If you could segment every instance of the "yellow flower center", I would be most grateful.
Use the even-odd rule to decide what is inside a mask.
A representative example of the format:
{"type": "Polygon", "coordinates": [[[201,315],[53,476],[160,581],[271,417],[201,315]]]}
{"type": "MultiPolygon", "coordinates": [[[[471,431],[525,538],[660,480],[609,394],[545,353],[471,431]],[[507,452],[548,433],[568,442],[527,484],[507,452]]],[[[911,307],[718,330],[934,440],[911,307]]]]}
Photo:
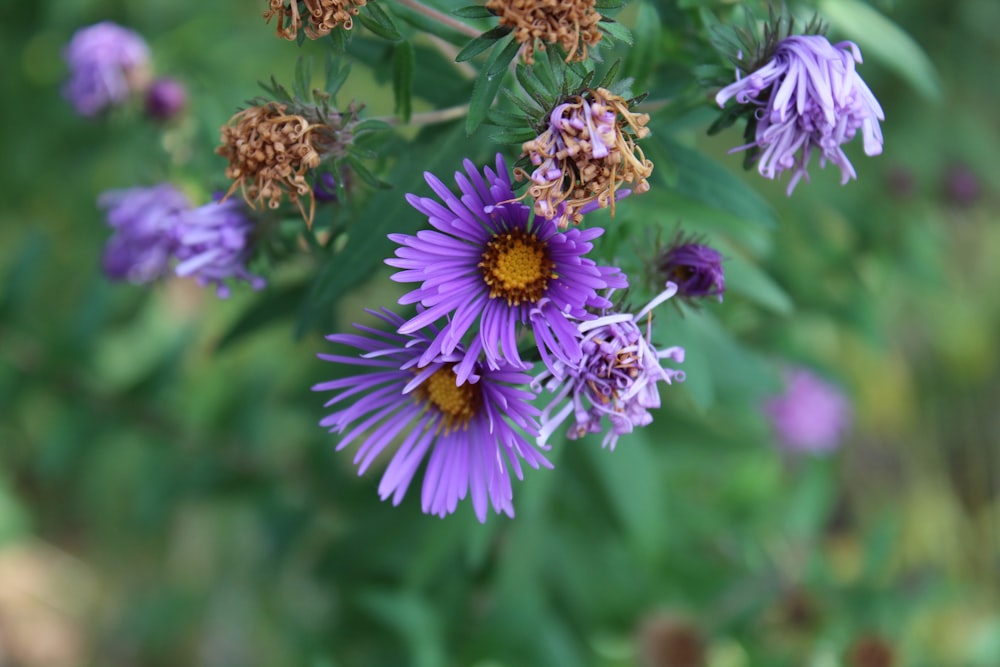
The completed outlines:
{"type": "Polygon", "coordinates": [[[475,415],[481,404],[482,397],[478,385],[467,382],[461,385],[457,385],[457,378],[452,365],[444,365],[421,384],[420,388],[427,401],[444,415],[443,426],[445,435],[458,428],[466,428],[470,419],[475,415]]]}
{"type": "Polygon", "coordinates": [[[478,265],[483,271],[483,279],[490,288],[490,298],[504,298],[510,306],[517,306],[524,302],[535,303],[543,296],[550,280],[554,275],[554,264],[548,255],[546,246],[533,234],[529,234],[521,230],[515,230],[509,233],[497,236],[489,242],[478,265]]]}

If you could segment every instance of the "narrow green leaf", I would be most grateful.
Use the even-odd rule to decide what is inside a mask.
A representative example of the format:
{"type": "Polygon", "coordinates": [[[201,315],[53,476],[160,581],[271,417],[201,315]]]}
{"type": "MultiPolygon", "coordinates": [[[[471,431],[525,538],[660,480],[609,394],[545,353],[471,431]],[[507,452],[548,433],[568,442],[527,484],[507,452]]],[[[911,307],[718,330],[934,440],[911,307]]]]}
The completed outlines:
{"type": "Polygon", "coordinates": [[[504,48],[495,48],[475,81],[469,111],[466,120],[466,132],[470,136],[483,121],[502,83],[507,68],[517,54],[520,46],[518,42],[512,38],[508,38],[504,48]]]}
{"type": "Polygon", "coordinates": [[[392,41],[401,41],[402,37],[391,15],[384,10],[379,2],[369,1],[365,8],[357,17],[364,26],[373,33],[379,36],[392,41]]]}
{"type": "Polygon", "coordinates": [[[293,93],[300,99],[304,100],[311,99],[312,59],[301,56],[296,61],[294,72],[293,93]]]}
{"type": "Polygon", "coordinates": [[[392,185],[378,178],[354,155],[348,155],[345,160],[350,164],[352,169],[361,180],[367,185],[376,189],[391,189],[392,185]]]}
{"type": "Polygon", "coordinates": [[[355,137],[363,133],[367,133],[390,130],[392,127],[389,123],[375,118],[369,118],[360,121],[353,126],[352,132],[355,137]]]}
{"type": "Polygon", "coordinates": [[[622,24],[616,21],[610,20],[606,21],[602,20],[597,26],[614,40],[623,42],[631,47],[634,41],[630,30],[622,24]]]}
{"type": "Polygon", "coordinates": [[[913,39],[896,24],[870,5],[858,0],[820,0],[820,11],[830,24],[858,43],[863,50],[906,79],[916,91],[930,101],[939,101],[942,96],[940,78],[933,64],[924,51],[913,39]]]}
{"type": "Polygon", "coordinates": [[[459,18],[474,19],[483,19],[496,17],[495,15],[484,6],[478,5],[472,5],[452,10],[451,14],[459,18]]]}
{"type": "Polygon", "coordinates": [[[515,70],[515,75],[520,85],[532,98],[541,108],[547,108],[551,95],[551,91],[547,91],[538,79],[533,76],[531,69],[519,63],[515,70]]]}
{"type": "Polygon", "coordinates": [[[455,58],[455,62],[463,62],[469,60],[479,54],[493,46],[496,41],[502,38],[511,32],[510,28],[506,26],[498,26],[469,41],[459,52],[455,58]]]}
{"type": "Polygon", "coordinates": [[[404,123],[409,121],[412,111],[412,83],[415,66],[414,48],[409,41],[404,41],[394,46],[393,63],[393,89],[395,101],[395,110],[400,116],[404,123]]]}
{"type": "Polygon", "coordinates": [[[335,97],[350,75],[350,61],[346,59],[336,59],[330,58],[327,63],[326,76],[326,92],[335,97]]]}
{"type": "Polygon", "coordinates": [[[307,284],[298,284],[280,288],[269,288],[245,310],[223,335],[217,346],[217,350],[225,349],[250,334],[270,324],[286,318],[297,311],[307,290],[307,284]]]}
{"type": "Polygon", "coordinates": [[[532,128],[502,128],[490,134],[490,139],[496,143],[507,144],[515,144],[519,145],[536,137],[536,133],[532,128]]]}
{"type": "Polygon", "coordinates": [[[724,268],[728,293],[739,294],[779,315],[788,315],[793,311],[794,307],[790,296],[773,279],[758,266],[738,256],[727,255],[724,262],[724,268]]]}

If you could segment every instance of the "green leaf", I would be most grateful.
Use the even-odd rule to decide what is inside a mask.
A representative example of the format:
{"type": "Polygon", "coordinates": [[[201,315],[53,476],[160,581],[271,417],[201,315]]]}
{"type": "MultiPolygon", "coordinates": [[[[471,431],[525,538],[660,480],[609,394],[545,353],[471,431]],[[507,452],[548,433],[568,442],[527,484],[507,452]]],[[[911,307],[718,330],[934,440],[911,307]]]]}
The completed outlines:
{"type": "Polygon", "coordinates": [[[484,6],[478,5],[471,5],[452,10],[451,14],[459,18],[472,19],[480,19],[495,18],[494,14],[484,6]]]}
{"type": "Polygon", "coordinates": [[[468,42],[459,52],[455,57],[455,62],[462,62],[467,61],[491,47],[498,40],[502,38],[511,32],[511,28],[504,26],[497,26],[468,42]]]}
{"type": "Polygon", "coordinates": [[[293,92],[299,99],[306,100],[311,99],[312,77],[312,59],[299,56],[296,62],[294,73],[293,92]]]}
{"type": "Polygon", "coordinates": [[[218,351],[226,348],[250,334],[270,324],[283,319],[295,313],[299,307],[306,292],[307,284],[298,284],[281,288],[269,288],[242,313],[223,335],[217,346],[218,351]]]}
{"type": "Polygon", "coordinates": [[[931,101],[940,101],[942,94],[940,78],[933,64],[921,47],[896,24],[868,4],[857,0],[820,0],[820,11],[830,24],[858,43],[863,50],[906,79],[916,91],[931,101]]]}
{"type": "Polygon", "coordinates": [[[514,144],[519,145],[536,137],[536,133],[532,128],[501,128],[497,131],[489,135],[492,142],[503,144],[514,144]]]}
{"type": "Polygon", "coordinates": [[[551,97],[551,91],[546,89],[537,78],[534,77],[530,69],[519,63],[515,70],[515,76],[522,87],[542,109],[547,108],[551,97]]]}
{"type": "Polygon", "coordinates": [[[391,189],[392,185],[378,178],[361,162],[359,158],[350,153],[345,159],[351,166],[352,169],[361,180],[370,187],[377,189],[391,189]]]}
{"type": "Polygon", "coordinates": [[[495,48],[475,81],[468,114],[466,120],[466,133],[471,136],[485,118],[503,81],[507,68],[517,54],[520,46],[519,42],[509,37],[507,42],[503,49],[495,48]]]}
{"type": "Polygon", "coordinates": [[[633,44],[633,38],[630,30],[622,24],[616,21],[610,20],[603,20],[597,25],[601,30],[616,41],[620,41],[630,46],[633,44]]]}
{"type": "Polygon", "coordinates": [[[404,123],[409,121],[412,111],[412,84],[415,65],[414,49],[410,41],[403,41],[394,47],[393,70],[393,89],[395,101],[395,110],[400,116],[404,123]]]}
{"type": "Polygon", "coordinates": [[[727,292],[742,295],[773,312],[780,315],[788,315],[793,311],[794,307],[790,296],[766,273],[758,266],[738,256],[726,256],[724,264],[727,292]]]}
{"type": "Polygon", "coordinates": [[[326,92],[335,97],[350,75],[351,66],[349,59],[331,58],[327,61],[326,74],[326,82],[325,86],[326,92]]]}
{"type": "Polygon", "coordinates": [[[365,7],[365,11],[359,13],[357,17],[364,26],[373,33],[379,36],[392,41],[401,41],[402,37],[391,15],[384,10],[379,2],[369,1],[365,7]]]}

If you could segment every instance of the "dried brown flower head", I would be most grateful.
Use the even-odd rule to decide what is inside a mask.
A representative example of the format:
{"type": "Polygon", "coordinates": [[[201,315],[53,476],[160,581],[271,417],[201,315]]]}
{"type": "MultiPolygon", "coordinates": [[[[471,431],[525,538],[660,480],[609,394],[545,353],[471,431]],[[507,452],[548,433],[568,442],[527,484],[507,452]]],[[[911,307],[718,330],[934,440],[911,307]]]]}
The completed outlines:
{"type": "Polygon", "coordinates": [[[639,629],[638,636],[640,663],[645,667],[704,667],[706,660],[706,645],[698,628],[689,620],[671,613],[664,612],[646,618],[639,629]]]}
{"type": "Polygon", "coordinates": [[[877,635],[865,635],[855,640],[848,651],[847,660],[848,667],[892,667],[896,664],[895,653],[891,645],[877,635]]]}
{"type": "Polygon", "coordinates": [[[632,114],[625,99],[601,87],[572,97],[560,104],[550,113],[548,126],[538,137],[523,144],[522,149],[536,169],[529,175],[524,169],[514,169],[518,180],[530,177],[531,183],[527,192],[535,201],[535,214],[548,218],[556,218],[560,227],[566,227],[570,221],[578,225],[587,209],[610,207],[613,215],[616,191],[624,184],[630,184],[632,193],[640,193],[649,190],[648,178],[654,167],[634,141],[648,135],[648,114],[632,114]]]}
{"type": "Polygon", "coordinates": [[[595,0],[487,0],[486,7],[499,17],[499,25],[513,28],[515,39],[522,44],[522,59],[527,65],[534,63],[534,49],[545,50],[545,43],[551,44],[558,43],[567,53],[567,62],[574,60],[584,60],[587,56],[587,47],[597,44],[602,39],[598,24],[601,16],[595,9],[595,0]]]}
{"type": "Polygon", "coordinates": [[[310,227],[314,211],[314,200],[312,188],[305,178],[306,173],[320,164],[322,160],[320,152],[324,133],[329,134],[331,128],[321,123],[313,123],[303,116],[288,112],[286,103],[268,102],[237,112],[221,130],[222,145],[216,149],[217,153],[230,161],[225,175],[233,181],[226,198],[240,187],[244,200],[254,209],[266,201],[269,208],[277,208],[286,193],[292,203],[296,204],[310,227]],[[302,195],[309,200],[308,215],[301,200],[302,195]]]}
{"type": "Polygon", "coordinates": [[[359,13],[359,8],[366,5],[367,0],[269,0],[269,8],[263,15],[269,24],[271,19],[278,15],[277,33],[279,37],[294,41],[303,25],[303,14],[307,21],[304,27],[305,36],[313,40],[327,35],[335,28],[342,26],[346,30],[353,28],[353,17],[359,13]],[[300,4],[305,6],[300,10],[300,4]]]}

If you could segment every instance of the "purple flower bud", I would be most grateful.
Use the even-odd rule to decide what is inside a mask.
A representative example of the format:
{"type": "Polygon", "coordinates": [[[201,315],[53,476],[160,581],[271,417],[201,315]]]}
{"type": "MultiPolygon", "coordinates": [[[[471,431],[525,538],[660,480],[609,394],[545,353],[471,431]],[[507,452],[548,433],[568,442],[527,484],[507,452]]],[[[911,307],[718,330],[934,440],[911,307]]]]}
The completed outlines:
{"type": "Polygon", "coordinates": [[[185,87],[175,79],[169,78],[162,78],[155,80],[146,92],[145,107],[148,116],[158,120],[169,120],[179,115],[187,105],[187,95],[185,87]]]}
{"type": "Polygon", "coordinates": [[[337,188],[337,182],[335,178],[332,174],[326,172],[319,175],[314,184],[313,191],[316,200],[327,203],[338,201],[337,188]]]}
{"type": "Polygon", "coordinates": [[[194,277],[200,285],[214,284],[219,298],[227,298],[231,290],[225,281],[231,279],[248,281],[255,290],[262,289],[266,283],[263,278],[252,274],[245,268],[252,251],[252,234],[256,224],[249,216],[245,205],[241,200],[231,199],[220,202],[212,202],[181,214],[176,229],[177,246],[176,255],[179,262],[174,270],[177,275],[183,277],[194,277]]]}
{"type": "Polygon", "coordinates": [[[723,257],[718,251],[706,245],[696,243],[694,238],[686,239],[679,234],[658,260],[658,268],[663,278],[677,284],[679,297],[687,299],[715,296],[721,303],[725,289],[724,272],[722,266],[723,257]]]}
{"type": "Polygon", "coordinates": [[[64,51],[64,58],[70,71],[70,78],[62,90],[78,113],[84,116],[93,116],[111,106],[116,106],[125,102],[131,93],[147,86],[149,49],[142,37],[133,31],[110,22],[103,22],[79,30],[74,34],[64,51]]]}
{"type": "Polygon", "coordinates": [[[790,451],[825,453],[837,448],[852,422],[852,410],[847,398],[838,388],[822,379],[808,369],[797,367],[785,370],[785,390],[783,394],[768,399],[763,406],[763,412],[769,419],[781,446],[790,451]]]}
{"type": "Polygon", "coordinates": [[[177,247],[175,231],[180,214],[191,207],[187,198],[170,184],[154,186],[104,192],[98,199],[98,206],[107,209],[107,219],[114,232],[106,246],[103,258],[103,269],[109,279],[117,281],[128,281],[137,284],[150,283],[169,274],[169,266],[177,247]]]}
{"type": "Polygon", "coordinates": [[[975,203],[981,196],[981,186],[979,176],[966,164],[956,162],[949,165],[945,172],[943,188],[946,201],[958,207],[968,207],[975,203]]]}

